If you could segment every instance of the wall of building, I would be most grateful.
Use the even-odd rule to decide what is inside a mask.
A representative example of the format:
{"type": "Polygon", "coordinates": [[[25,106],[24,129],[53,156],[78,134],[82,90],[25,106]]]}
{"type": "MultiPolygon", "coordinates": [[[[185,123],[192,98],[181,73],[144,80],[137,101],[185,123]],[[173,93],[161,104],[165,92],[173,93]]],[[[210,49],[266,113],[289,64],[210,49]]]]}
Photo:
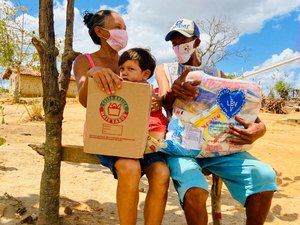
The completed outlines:
{"type": "Polygon", "coordinates": [[[12,74],[9,79],[9,88],[8,86],[9,90],[9,93],[12,94],[14,93],[15,87],[15,75],[12,74]]]}
{"type": "Polygon", "coordinates": [[[20,79],[20,96],[23,97],[38,97],[42,96],[43,90],[42,92],[42,88],[41,77],[29,76],[21,76],[20,79]]]}
{"type": "MultiPolygon", "coordinates": [[[[41,77],[35,76],[22,76],[21,74],[20,81],[20,96],[23,97],[38,97],[42,96],[43,91],[42,86],[41,77]]],[[[67,93],[67,97],[74,98],[78,96],[76,82],[72,79],[69,84],[69,88],[67,93]]],[[[9,80],[10,80],[9,85],[9,91],[12,95],[13,94],[15,89],[15,81],[16,77],[15,74],[12,74],[9,80]]]]}

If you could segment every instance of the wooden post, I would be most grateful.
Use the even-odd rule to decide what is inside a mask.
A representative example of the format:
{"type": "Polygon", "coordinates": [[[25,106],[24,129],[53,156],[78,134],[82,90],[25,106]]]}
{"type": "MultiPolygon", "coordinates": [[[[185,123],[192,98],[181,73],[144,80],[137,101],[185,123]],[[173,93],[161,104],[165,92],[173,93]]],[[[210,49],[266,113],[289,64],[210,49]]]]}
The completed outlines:
{"type": "Polygon", "coordinates": [[[213,225],[221,225],[222,223],[221,204],[221,196],[222,182],[221,178],[214,174],[212,174],[212,179],[211,196],[212,214],[213,221],[213,225]]]}

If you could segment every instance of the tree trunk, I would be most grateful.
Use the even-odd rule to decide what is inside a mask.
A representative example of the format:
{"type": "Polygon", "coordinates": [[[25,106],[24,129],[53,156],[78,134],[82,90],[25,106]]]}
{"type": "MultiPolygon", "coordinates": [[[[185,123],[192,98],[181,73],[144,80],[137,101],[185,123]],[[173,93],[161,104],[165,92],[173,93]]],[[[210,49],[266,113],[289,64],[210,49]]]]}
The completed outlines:
{"type": "Polygon", "coordinates": [[[19,62],[16,67],[15,66],[17,72],[16,73],[15,84],[14,97],[13,95],[14,99],[13,98],[14,103],[19,103],[20,101],[21,92],[20,88],[21,84],[20,85],[21,80],[20,82],[21,76],[21,67],[19,62]]]}
{"type": "Polygon", "coordinates": [[[13,102],[15,103],[19,103],[20,95],[20,71],[18,70],[16,74],[15,81],[15,87],[13,97],[13,102]]]}
{"type": "Polygon", "coordinates": [[[40,190],[39,212],[38,225],[59,225],[59,206],[60,184],[61,147],[63,113],[66,101],[66,95],[69,83],[70,73],[72,67],[72,63],[76,56],[72,49],[74,10],[74,0],[68,0],[67,18],[65,46],[62,62],[62,72],[60,78],[57,70],[56,59],[58,51],[55,47],[55,38],[53,16],[53,0],[39,0],[39,39],[33,37],[32,42],[36,48],[39,54],[43,87],[43,105],[45,113],[46,139],[45,141],[44,170],[42,174],[40,190]]]}
{"type": "Polygon", "coordinates": [[[41,225],[59,225],[59,204],[60,182],[60,171],[61,145],[62,123],[62,107],[60,99],[60,94],[57,79],[58,81],[58,73],[56,63],[56,57],[55,38],[53,16],[53,0],[39,0],[39,36],[40,40],[32,40],[38,50],[41,64],[41,72],[43,87],[43,105],[45,113],[46,136],[45,143],[44,170],[42,174],[40,189],[39,211],[38,224],[41,225]]]}

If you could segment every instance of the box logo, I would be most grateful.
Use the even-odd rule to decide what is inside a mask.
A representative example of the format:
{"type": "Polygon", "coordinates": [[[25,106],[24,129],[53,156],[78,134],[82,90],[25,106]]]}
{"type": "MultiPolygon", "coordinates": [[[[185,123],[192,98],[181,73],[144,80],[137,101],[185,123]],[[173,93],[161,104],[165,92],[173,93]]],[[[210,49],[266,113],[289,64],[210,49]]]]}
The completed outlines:
{"type": "Polygon", "coordinates": [[[116,96],[109,96],[103,99],[100,104],[99,109],[100,114],[103,119],[107,122],[113,124],[117,124],[123,122],[128,116],[129,112],[129,108],[127,103],[122,97],[118,96],[114,95],[116,96]]]}

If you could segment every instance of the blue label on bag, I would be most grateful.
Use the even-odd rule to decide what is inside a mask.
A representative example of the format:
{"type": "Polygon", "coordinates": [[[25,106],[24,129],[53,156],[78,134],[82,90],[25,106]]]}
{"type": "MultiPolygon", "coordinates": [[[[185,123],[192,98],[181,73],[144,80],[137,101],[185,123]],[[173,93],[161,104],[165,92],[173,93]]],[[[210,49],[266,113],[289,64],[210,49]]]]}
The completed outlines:
{"type": "Polygon", "coordinates": [[[246,101],[244,91],[242,90],[236,90],[232,91],[228,88],[224,88],[219,91],[217,99],[217,103],[221,109],[224,114],[230,119],[237,115],[241,110],[245,104],[246,101]]]}

